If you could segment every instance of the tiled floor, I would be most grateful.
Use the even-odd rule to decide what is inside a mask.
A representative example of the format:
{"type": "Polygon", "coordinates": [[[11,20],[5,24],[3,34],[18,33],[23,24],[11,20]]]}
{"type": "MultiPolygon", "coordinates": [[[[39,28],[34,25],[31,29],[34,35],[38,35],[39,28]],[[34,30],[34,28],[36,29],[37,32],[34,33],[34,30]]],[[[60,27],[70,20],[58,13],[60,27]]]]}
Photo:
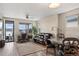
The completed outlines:
{"type": "MultiPolygon", "coordinates": [[[[18,52],[15,46],[15,43],[13,42],[9,42],[11,43],[6,43],[4,47],[2,48],[0,48],[0,56],[19,56],[18,52]]],[[[26,55],[29,56],[46,56],[46,51],[45,50],[43,51],[39,51],[32,54],[26,55]]],[[[47,56],[52,56],[53,54],[52,53],[48,53],[47,56]]]]}

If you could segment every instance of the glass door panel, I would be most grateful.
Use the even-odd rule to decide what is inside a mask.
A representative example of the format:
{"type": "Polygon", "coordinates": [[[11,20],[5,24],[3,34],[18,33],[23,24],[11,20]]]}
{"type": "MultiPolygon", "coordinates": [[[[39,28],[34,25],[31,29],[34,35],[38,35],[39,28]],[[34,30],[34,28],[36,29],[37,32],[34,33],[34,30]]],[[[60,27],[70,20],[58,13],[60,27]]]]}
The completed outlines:
{"type": "Polygon", "coordinates": [[[0,20],[0,39],[3,40],[3,22],[4,21],[0,20]]]}
{"type": "Polygon", "coordinates": [[[14,21],[5,21],[5,38],[6,42],[13,42],[14,40],[14,21]]]}

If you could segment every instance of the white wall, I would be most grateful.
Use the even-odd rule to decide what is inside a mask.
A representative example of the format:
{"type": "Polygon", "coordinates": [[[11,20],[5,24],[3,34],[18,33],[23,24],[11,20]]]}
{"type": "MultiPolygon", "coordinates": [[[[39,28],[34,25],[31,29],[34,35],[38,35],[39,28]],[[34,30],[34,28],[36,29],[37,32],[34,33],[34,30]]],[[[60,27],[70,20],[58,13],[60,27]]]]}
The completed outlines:
{"type": "MultiPolygon", "coordinates": [[[[72,10],[68,12],[62,13],[64,14],[59,14],[59,26],[62,30],[62,31],[65,35],[67,37],[75,37],[79,38],[79,25],[78,23],[78,27],[68,28],[66,26],[66,18],[67,16],[71,16],[75,15],[79,16],[79,9],[74,9],[76,10],[72,10]]],[[[78,17],[78,21],[79,23],[79,19],[78,17]]]]}
{"type": "Polygon", "coordinates": [[[39,21],[39,27],[41,32],[45,32],[52,33],[53,32],[52,27],[53,27],[57,28],[58,26],[58,15],[50,15],[52,16],[48,16],[39,20],[38,23],[39,21]]]}
{"type": "Polygon", "coordinates": [[[38,21],[39,25],[38,25],[40,29],[40,32],[49,33],[54,34],[55,38],[54,40],[57,40],[57,34],[58,22],[58,15],[50,15],[52,16],[48,16],[44,18],[43,18],[38,21]],[[52,30],[52,28],[53,28],[53,29],[52,30]]]}
{"type": "MultiPolygon", "coordinates": [[[[57,29],[56,30],[52,31],[51,28],[53,27],[57,27],[61,29],[62,31],[61,32],[65,34],[65,37],[74,37],[79,38],[79,24],[78,25],[78,27],[68,28],[66,26],[66,18],[67,16],[71,16],[75,15],[79,16],[79,7],[78,9],[72,10],[61,14],[49,16],[41,19],[37,22],[39,22],[39,27],[42,33],[43,32],[47,32],[51,33],[55,32],[57,33],[57,31],[56,31],[57,29]]],[[[78,19],[78,23],[79,23],[79,18],[78,19]]]]}

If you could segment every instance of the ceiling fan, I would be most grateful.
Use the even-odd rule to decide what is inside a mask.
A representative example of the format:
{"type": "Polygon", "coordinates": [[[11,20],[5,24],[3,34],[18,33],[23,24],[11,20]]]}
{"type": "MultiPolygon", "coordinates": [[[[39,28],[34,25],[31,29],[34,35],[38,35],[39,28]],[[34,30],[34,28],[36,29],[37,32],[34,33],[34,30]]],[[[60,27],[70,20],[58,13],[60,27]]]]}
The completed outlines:
{"type": "Polygon", "coordinates": [[[27,18],[25,19],[31,20],[35,20],[33,21],[38,20],[32,16],[31,16],[28,14],[27,13],[25,17],[27,18]]]}
{"type": "Polygon", "coordinates": [[[26,16],[27,20],[29,17],[28,13],[26,16]]]}
{"type": "Polygon", "coordinates": [[[33,19],[33,16],[30,16],[29,14],[26,14],[25,18],[26,16],[26,19],[30,19],[28,20],[33,19]]]}

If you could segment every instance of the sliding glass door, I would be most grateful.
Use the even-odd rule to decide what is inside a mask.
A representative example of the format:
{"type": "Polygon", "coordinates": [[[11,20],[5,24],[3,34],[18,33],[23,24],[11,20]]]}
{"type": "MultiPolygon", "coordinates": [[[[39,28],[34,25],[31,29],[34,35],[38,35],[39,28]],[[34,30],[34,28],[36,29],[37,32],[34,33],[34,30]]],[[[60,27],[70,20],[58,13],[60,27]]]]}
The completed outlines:
{"type": "Polygon", "coordinates": [[[4,21],[0,20],[0,40],[3,40],[3,22],[4,21]]]}
{"type": "Polygon", "coordinates": [[[13,42],[14,40],[14,21],[5,21],[5,41],[8,42],[13,42]]]}

